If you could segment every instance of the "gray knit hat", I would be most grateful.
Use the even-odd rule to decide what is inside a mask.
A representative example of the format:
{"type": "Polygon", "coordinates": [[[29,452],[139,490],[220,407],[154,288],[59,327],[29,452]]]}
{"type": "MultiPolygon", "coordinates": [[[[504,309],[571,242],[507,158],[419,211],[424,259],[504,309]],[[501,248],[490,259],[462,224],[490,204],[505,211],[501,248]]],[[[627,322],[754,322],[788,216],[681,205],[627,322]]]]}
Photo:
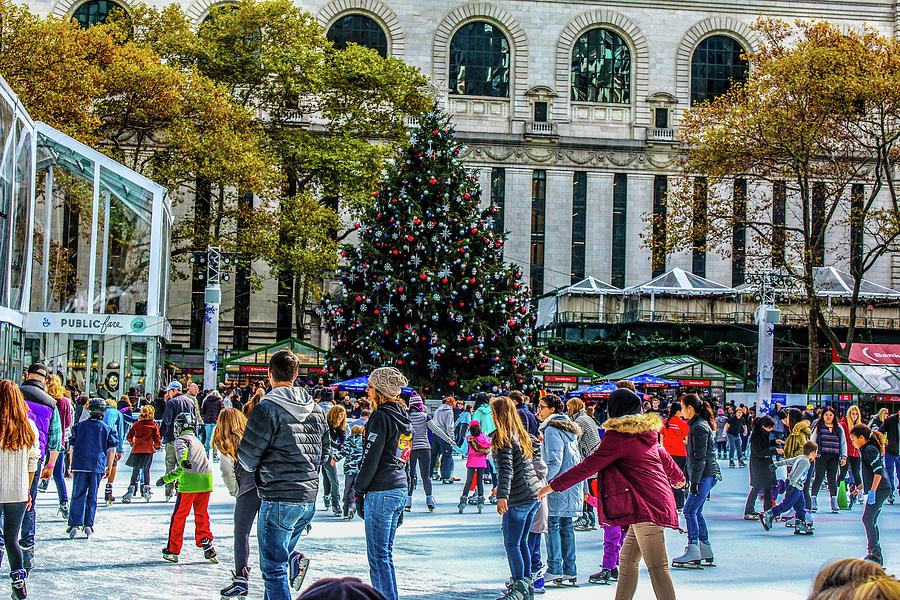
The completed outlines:
{"type": "Polygon", "coordinates": [[[408,386],[408,380],[399,370],[393,367],[382,367],[374,370],[369,377],[369,384],[375,389],[388,398],[396,398],[400,396],[403,387],[408,386]]]}

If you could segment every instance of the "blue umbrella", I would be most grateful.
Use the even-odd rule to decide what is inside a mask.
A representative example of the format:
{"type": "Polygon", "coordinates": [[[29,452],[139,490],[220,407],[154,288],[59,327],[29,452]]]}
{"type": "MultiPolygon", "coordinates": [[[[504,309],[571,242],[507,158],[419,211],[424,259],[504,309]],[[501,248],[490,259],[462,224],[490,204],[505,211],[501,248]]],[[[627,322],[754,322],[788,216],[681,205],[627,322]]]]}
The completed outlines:
{"type": "Polygon", "coordinates": [[[610,382],[604,382],[592,386],[572,391],[567,394],[567,398],[577,397],[581,398],[588,397],[597,397],[593,394],[609,394],[616,390],[616,383],[610,382]]]}
{"type": "MultiPolygon", "coordinates": [[[[368,385],[368,376],[361,376],[348,380],[331,384],[329,386],[338,391],[343,391],[359,393],[364,393],[368,385]]],[[[419,395],[411,387],[402,387],[402,393],[410,396],[419,395]]]]}
{"type": "Polygon", "coordinates": [[[648,374],[641,374],[627,379],[631,381],[636,385],[646,385],[648,384],[658,386],[679,387],[679,381],[669,380],[648,374]]]}

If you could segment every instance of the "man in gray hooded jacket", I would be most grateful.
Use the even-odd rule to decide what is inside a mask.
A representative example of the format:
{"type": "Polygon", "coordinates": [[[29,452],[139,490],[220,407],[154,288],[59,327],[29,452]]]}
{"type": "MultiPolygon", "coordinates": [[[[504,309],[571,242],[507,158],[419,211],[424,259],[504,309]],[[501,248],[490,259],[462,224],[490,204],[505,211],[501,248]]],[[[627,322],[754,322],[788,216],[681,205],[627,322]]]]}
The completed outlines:
{"type": "Polygon", "coordinates": [[[245,470],[254,474],[261,503],[258,520],[258,542],[260,553],[260,566],[265,584],[265,597],[269,600],[289,600],[288,571],[290,567],[291,588],[299,589],[307,561],[294,549],[301,533],[313,519],[321,465],[327,457],[330,443],[325,414],[304,389],[292,386],[299,368],[299,359],[290,350],[281,350],[270,359],[268,376],[272,389],[251,412],[238,452],[238,459],[245,470]]]}

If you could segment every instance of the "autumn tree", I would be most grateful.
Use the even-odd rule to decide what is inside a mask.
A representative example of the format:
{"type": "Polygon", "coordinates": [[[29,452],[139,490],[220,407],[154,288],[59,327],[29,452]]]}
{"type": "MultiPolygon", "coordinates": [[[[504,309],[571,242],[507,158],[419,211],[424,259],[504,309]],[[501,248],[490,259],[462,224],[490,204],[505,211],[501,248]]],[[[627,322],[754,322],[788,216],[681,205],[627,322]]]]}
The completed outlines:
{"type": "Polygon", "coordinates": [[[854,339],[861,280],[882,255],[895,248],[900,233],[894,173],[900,132],[900,43],[869,30],[844,33],[827,23],[787,23],[763,19],[755,25],[765,43],[749,57],[750,73],[747,82],[713,101],[690,108],[682,119],[680,133],[685,150],[680,173],[669,190],[665,229],[667,250],[717,250],[727,255],[741,250],[732,247],[734,230],[750,231],[745,260],[750,268],[777,268],[793,277],[808,316],[810,382],[819,374],[820,331],[845,360],[854,339]],[[825,266],[825,255],[847,261],[855,284],[850,300],[850,325],[842,335],[827,321],[825,308],[816,288],[816,268],[825,266]],[[733,181],[746,181],[747,194],[735,193],[733,181]],[[828,233],[849,233],[840,240],[828,233]]]}

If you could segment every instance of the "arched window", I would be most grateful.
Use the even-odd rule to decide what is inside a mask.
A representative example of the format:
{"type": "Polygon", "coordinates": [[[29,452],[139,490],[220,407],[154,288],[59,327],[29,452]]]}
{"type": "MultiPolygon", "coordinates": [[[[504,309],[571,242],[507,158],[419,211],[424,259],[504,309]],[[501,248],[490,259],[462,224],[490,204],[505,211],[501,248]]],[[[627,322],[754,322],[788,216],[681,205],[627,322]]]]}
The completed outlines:
{"type": "Polygon", "coordinates": [[[335,49],[342,50],[347,47],[349,42],[375,50],[383,57],[387,56],[388,47],[386,34],[379,24],[370,17],[359,14],[351,14],[340,18],[331,26],[327,33],[327,38],[334,43],[335,49]]]}
{"type": "Polygon", "coordinates": [[[571,100],[577,101],[628,104],[631,100],[630,96],[631,86],[631,60],[629,47],[621,36],[610,30],[597,28],[584,33],[575,43],[572,54],[571,69],[571,100]]]}
{"type": "Polygon", "coordinates": [[[744,49],[735,39],[721,34],[707,38],[700,42],[693,54],[691,66],[691,105],[713,100],[717,97],[729,91],[734,83],[744,83],[748,75],[747,59],[743,57],[744,49]]]}
{"type": "Polygon", "coordinates": [[[77,20],[81,27],[86,28],[99,23],[104,23],[114,9],[125,10],[120,4],[109,0],[90,0],[81,4],[73,14],[73,19],[77,20]]]}
{"type": "Polygon", "coordinates": [[[465,25],[456,32],[450,43],[450,58],[449,85],[451,94],[494,97],[509,97],[510,50],[508,41],[498,27],[486,22],[473,22],[465,25]]]}

